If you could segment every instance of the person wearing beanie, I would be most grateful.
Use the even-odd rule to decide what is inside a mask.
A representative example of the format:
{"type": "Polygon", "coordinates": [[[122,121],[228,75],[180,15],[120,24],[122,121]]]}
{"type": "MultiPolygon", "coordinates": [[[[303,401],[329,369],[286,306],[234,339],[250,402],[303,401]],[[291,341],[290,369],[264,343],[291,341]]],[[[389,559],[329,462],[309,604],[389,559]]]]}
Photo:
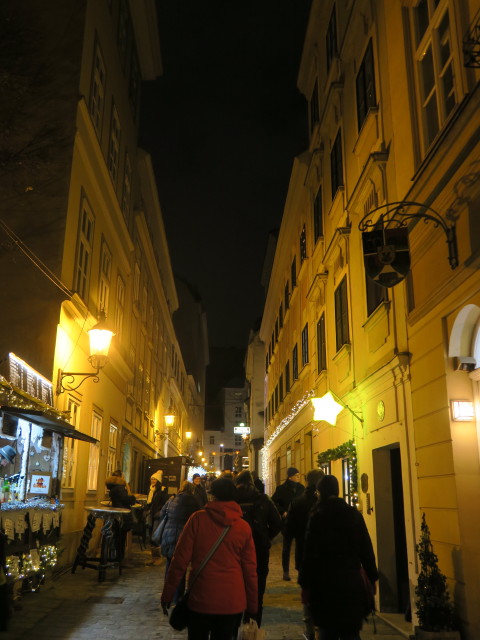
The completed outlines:
{"type": "MultiPolygon", "coordinates": [[[[162,484],[163,474],[162,470],[158,470],[151,475],[149,493],[148,492],[146,511],[146,524],[150,528],[150,532],[154,530],[160,521],[160,513],[169,496],[162,484]]],[[[152,559],[147,565],[150,566],[162,564],[161,553],[161,549],[160,545],[150,542],[152,559]]]]}
{"type": "Polygon", "coordinates": [[[269,569],[269,561],[271,542],[282,529],[282,521],[277,509],[271,499],[265,493],[257,491],[252,473],[248,470],[242,470],[236,477],[234,482],[237,490],[235,499],[242,509],[243,517],[251,526],[255,548],[257,561],[258,591],[258,609],[255,619],[259,627],[262,625],[263,600],[269,569]]]}
{"type": "Polygon", "coordinates": [[[16,453],[15,449],[11,445],[7,445],[0,448],[0,466],[4,467],[9,464],[13,463],[16,453]]]}
{"type": "MultiPolygon", "coordinates": [[[[293,500],[290,505],[285,521],[285,534],[291,539],[295,539],[295,569],[299,572],[303,556],[304,544],[304,539],[311,510],[317,502],[317,484],[324,476],[324,472],[319,469],[313,469],[306,474],[306,481],[307,485],[303,494],[293,500]]],[[[304,616],[305,632],[304,636],[306,640],[314,640],[315,636],[314,626],[310,610],[308,604],[304,604],[304,616]]]]}
{"type": "Polygon", "coordinates": [[[251,528],[243,518],[240,506],[235,502],[236,488],[232,481],[221,478],[211,483],[211,495],[215,498],[189,518],[178,540],[165,581],[161,598],[163,612],[167,616],[177,587],[190,564],[192,574],[200,565],[227,525],[229,530],[214,553],[197,576],[189,592],[188,605],[188,637],[229,639],[237,636],[238,629],[245,611],[247,617],[254,617],[258,607],[257,590],[256,557],[251,528]]]}
{"type": "Polygon", "coordinates": [[[308,524],[304,544],[304,553],[299,574],[299,583],[303,590],[303,597],[307,601],[314,623],[320,630],[320,638],[333,638],[358,639],[364,618],[367,614],[364,587],[360,570],[362,566],[375,591],[375,584],[378,579],[378,573],[372,543],[363,517],[357,508],[346,503],[339,495],[339,483],[335,476],[325,475],[317,485],[321,497],[312,510],[308,524]]]}
{"type": "MultiPolygon", "coordinates": [[[[277,487],[271,498],[276,505],[284,523],[291,502],[302,494],[304,490],[304,486],[300,482],[300,473],[298,469],[290,466],[287,470],[287,479],[277,487]]],[[[283,573],[283,580],[290,581],[289,569],[292,540],[286,533],[283,527],[282,563],[283,573]]]]}
{"type": "Polygon", "coordinates": [[[194,495],[200,507],[203,508],[208,501],[207,493],[203,485],[202,486],[202,481],[199,473],[194,473],[192,479],[192,481],[195,487],[194,495]]]}

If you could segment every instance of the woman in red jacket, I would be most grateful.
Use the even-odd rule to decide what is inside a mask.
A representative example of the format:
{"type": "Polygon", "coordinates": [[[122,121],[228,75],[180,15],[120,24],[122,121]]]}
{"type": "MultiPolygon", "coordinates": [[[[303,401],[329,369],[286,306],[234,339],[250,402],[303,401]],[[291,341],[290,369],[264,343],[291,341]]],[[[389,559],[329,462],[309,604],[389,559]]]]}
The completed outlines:
{"type": "Polygon", "coordinates": [[[188,640],[231,640],[235,635],[245,610],[250,617],[257,613],[257,588],[256,555],[250,526],[242,517],[241,507],[235,502],[236,490],[231,480],[219,479],[212,483],[211,490],[214,500],[192,515],[185,526],[179,539],[166,577],[161,599],[163,611],[167,614],[176,589],[189,564],[194,572],[201,563],[226,526],[231,527],[220,545],[197,577],[191,589],[188,602],[189,608],[188,640]]]}

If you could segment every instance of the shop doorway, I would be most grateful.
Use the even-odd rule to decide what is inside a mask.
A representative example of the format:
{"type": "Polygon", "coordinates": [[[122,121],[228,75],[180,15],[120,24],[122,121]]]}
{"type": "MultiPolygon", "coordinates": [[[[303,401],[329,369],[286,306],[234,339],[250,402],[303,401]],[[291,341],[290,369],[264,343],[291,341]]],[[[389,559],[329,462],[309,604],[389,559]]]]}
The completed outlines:
{"type": "Polygon", "coordinates": [[[407,554],[401,460],[400,449],[398,445],[378,449],[373,451],[373,460],[377,538],[377,560],[379,572],[380,611],[394,613],[406,613],[410,603],[407,554]]]}

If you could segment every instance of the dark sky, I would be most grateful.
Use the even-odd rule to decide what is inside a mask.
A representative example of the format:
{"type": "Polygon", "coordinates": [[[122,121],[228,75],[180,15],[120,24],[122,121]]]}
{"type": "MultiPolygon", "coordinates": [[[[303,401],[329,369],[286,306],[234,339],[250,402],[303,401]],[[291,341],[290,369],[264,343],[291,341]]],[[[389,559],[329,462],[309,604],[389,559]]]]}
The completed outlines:
{"type": "Polygon", "coordinates": [[[154,83],[146,83],[143,89],[141,143],[152,155],[174,272],[196,285],[206,308],[211,346],[246,346],[250,329],[262,312],[264,294],[260,281],[268,232],[280,225],[293,157],[306,148],[306,103],[295,86],[310,0],[159,0],[157,5],[164,72],[163,77],[154,83]]]}

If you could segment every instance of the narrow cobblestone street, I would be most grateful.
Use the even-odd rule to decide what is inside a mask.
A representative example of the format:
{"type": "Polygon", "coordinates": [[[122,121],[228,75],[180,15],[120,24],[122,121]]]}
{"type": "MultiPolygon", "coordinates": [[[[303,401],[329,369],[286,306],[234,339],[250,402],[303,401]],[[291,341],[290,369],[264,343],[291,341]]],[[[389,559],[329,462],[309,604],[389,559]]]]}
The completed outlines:
{"type": "MultiPolygon", "coordinates": [[[[151,567],[146,564],[150,559],[149,551],[141,551],[135,542],[131,568],[124,569],[120,577],[116,571],[110,570],[104,583],[98,583],[96,571],[78,569],[74,575],[68,571],[55,580],[49,580],[37,593],[27,594],[17,601],[17,607],[8,633],[0,634],[1,640],[18,640],[35,638],[35,640],[79,640],[89,638],[103,640],[175,640],[186,639],[187,633],[173,631],[161,611],[159,604],[164,574],[164,565],[151,567]]],[[[268,640],[301,640],[303,629],[299,588],[293,576],[291,582],[283,582],[280,561],[281,539],[277,538],[272,548],[270,571],[265,598],[264,625],[268,640]]],[[[375,634],[371,621],[366,624],[361,634],[362,640],[400,640],[406,637],[377,617],[375,634]]]]}

